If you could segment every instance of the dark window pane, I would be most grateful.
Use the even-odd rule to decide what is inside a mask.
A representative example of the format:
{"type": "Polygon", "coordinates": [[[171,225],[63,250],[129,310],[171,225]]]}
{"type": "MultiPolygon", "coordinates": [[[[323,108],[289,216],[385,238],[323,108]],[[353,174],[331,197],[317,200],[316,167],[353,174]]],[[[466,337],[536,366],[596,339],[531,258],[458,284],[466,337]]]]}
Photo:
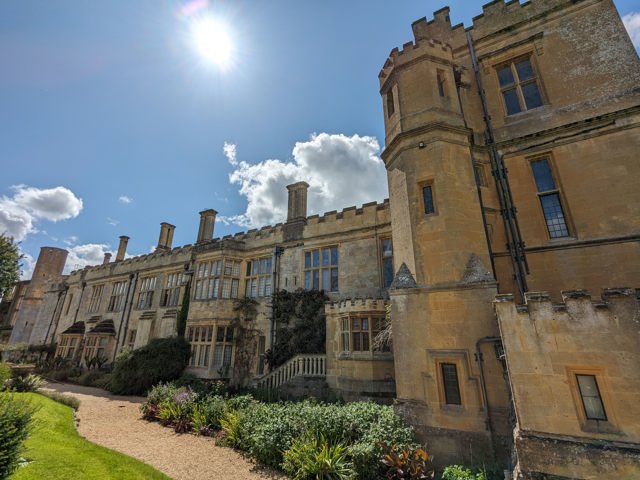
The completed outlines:
{"type": "Polygon", "coordinates": [[[310,268],[311,266],[311,252],[305,252],[305,268],[310,268]]]}
{"type": "Polygon", "coordinates": [[[322,271],[322,289],[326,291],[330,291],[330,271],[329,269],[325,269],[323,270],[322,271]]]}
{"type": "Polygon", "coordinates": [[[461,400],[458,379],[456,365],[454,364],[443,363],[441,364],[445,397],[446,404],[461,405],[461,400]]]}
{"type": "Polygon", "coordinates": [[[549,233],[550,238],[558,238],[565,237],[569,235],[564,216],[559,196],[557,193],[541,196],[540,199],[549,233]]]}
{"type": "Polygon", "coordinates": [[[503,92],[504,99],[507,110],[507,115],[511,115],[519,113],[522,111],[521,106],[520,106],[517,93],[515,89],[511,89],[503,92]]]}
{"type": "Polygon", "coordinates": [[[543,192],[553,190],[557,189],[556,188],[550,166],[547,159],[532,161],[531,165],[536,185],[538,192],[543,192]]]}
{"type": "Polygon", "coordinates": [[[521,82],[534,77],[533,71],[529,58],[515,64],[516,69],[519,80],[521,82]]]}
{"type": "Polygon", "coordinates": [[[531,82],[521,87],[527,110],[539,107],[543,104],[541,96],[536,82],[531,82]]]}
{"type": "Polygon", "coordinates": [[[331,250],[331,265],[335,265],[334,266],[338,265],[338,251],[337,247],[332,247],[331,250]]]}
{"type": "Polygon", "coordinates": [[[332,270],[331,268],[331,287],[330,291],[334,292],[338,291],[338,270],[337,268],[333,268],[332,270]]]}
{"type": "Polygon", "coordinates": [[[229,342],[233,341],[234,332],[234,328],[232,327],[227,327],[226,332],[226,341],[229,342]]]}
{"type": "Polygon", "coordinates": [[[390,116],[394,113],[395,107],[394,109],[394,104],[393,91],[391,90],[387,93],[386,97],[387,105],[387,112],[388,116],[390,116]]]}
{"type": "Polygon", "coordinates": [[[393,258],[383,258],[383,288],[389,288],[392,282],[394,277],[393,262],[393,258]]]}
{"type": "Polygon", "coordinates": [[[310,290],[311,288],[311,273],[310,271],[306,271],[305,274],[304,284],[304,288],[307,290],[310,290]]]}
{"type": "Polygon", "coordinates": [[[435,212],[433,198],[432,186],[424,186],[423,189],[424,209],[426,214],[431,214],[435,212]]]}
{"type": "Polygon", "coordinates": [[[498,70],[498,74],[499,82],[501,87],[512,85],[515,83],[513,76],[510,65],[498,70]]]}
{"type": "Polygon", "coordinates": [[[223,342],[224,340],[224,334],[225,330],[224,327],[217,327],[216,336],[216,341],[219,342],[223,342]]]}
{"type": "Polygon", "coordinates": [[[606,421],[607,419],[602,402],[596,380],[595,376],[591,375],[576,375],[580,392],[583,402],[587,419],[601,420],[606,421]]]}
{"type": "Polygon", "coordinates": [[[319,290],[319,271],[317,270],[313,270],[313,289],[315,290],[319,290]]]}
{"type": "Polygon", "coordinates": [[[325,248],[325,249],[322,250],[322,266],[329,266],[330,258],[330,250],[325,248]]]}
{"type": "Polygon", "coordinates": [[[313,253],[313,267],[318,267],[319,265],[319,256],[320,252],[319,250],[315,250],[311,253],[313,253]]]}

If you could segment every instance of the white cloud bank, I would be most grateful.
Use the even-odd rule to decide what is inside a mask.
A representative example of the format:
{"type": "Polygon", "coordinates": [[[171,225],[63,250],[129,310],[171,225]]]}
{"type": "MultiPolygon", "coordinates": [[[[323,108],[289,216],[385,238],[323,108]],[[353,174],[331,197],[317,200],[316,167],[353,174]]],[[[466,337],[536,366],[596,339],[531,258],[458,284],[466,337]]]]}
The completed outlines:
{"type": "Polygon", "coordinates": [[[238,160],[236,145],[225,143],[223,150],[229,162],[235,169],[229,176],[230,182],[240,186],[239,193],[247,198],[247,209],[243,214],[219,218],[226,223],[233,223],[243,227],[253,228],[285,221],[287,212],[287,194],[286,185],[305,180],[310,186],[308,197],[308,214],[322,213],[372,201],[380,201],[387,197],[387,184],[384,165],[378,154],[380,146],[374,137],[321,133],[312,135],[308,142],[297,142],[292,152],[292,161],[287,162],[275,159],[269,159],[253,164],[238,160]]]}
{"type": "Polygon", "coordinates": [[[96,244],[88,243],[90,244],[76,245],[66,249],[69,252],[63,273],[67,274],[74,270],[81,269],[87,266],[99,265],[103,263],[105,253],[109,252],[115,255],[108,244],[96,244]]]}
{"type": "Polygon", "coordinates": [[[622,17],[623,22],[632,41],[635,48],[640,50],[640,12],[631,12],[622,17]]]}
{"type": "Polygon", "coordinates": [[[132,198],[125,195],[121,195],[118,200],[121,203],[126,204],[130,204],[134,201],[133,200],[132,198]]]}
{"type": "Polygon", "coordinates": [[[38,220],[45,220],[55,222],[76,217],[82,212],[83,204],[82,199],[78,198],[72,191],[62,186],[46,189],[41,189],[24,185],[11,186],[14,193],[11,197],[4,196],[0,197],[0,232],[12,237],[17,241],[21,241],[29,234],[37,231],[35,224],[38,220]]]}

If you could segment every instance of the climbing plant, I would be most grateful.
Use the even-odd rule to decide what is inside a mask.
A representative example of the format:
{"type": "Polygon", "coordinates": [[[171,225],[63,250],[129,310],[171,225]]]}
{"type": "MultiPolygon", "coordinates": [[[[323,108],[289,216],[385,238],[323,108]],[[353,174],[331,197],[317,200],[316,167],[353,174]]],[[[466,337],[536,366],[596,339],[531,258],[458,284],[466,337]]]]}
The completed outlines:
{"type": "Polygon", "coordinates": [[[282,290],[275,292],[272,297],[272,308],[275,327],[275,343],[265,356],[271,370],[298,354],[324,353],[326,341],[326,322],[324,305],[328,298],[323,291],[299,289],[293,292],[282,290]]]}
{"type": "Polygon", "coordinates": [[[250,379],[254,362],[257,354],[258,339],[260,332],[255,326],[255,321],[257,314],[257,308],[258,302],[252,298],[246,297],[241,299],[235,300],[233,310],[237,314],[231,324],[234,329],[235,343],[236,350],[234,364],[234,373],[232,381],[233,386],[238,387],[242,387],[246,386],[250,379]]]}

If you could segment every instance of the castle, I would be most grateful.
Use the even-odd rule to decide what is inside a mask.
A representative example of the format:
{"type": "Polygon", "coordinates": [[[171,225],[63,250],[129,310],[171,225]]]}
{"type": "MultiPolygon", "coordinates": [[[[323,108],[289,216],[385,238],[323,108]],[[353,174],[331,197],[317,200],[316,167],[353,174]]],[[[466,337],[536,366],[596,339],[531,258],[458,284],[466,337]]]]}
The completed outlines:
{"type": "Polygon", "coordinates": [[[247,296],[259,300],[255,326],[261,333],[251,369],[255,380],[275,388],[296,380],[320,377],[344,399],[369,398],[390,402],[416,429],[439,464],[497,460],[512,466],[514,478],[638,478],[640,474],[640,224],[640,61],[611,0],[533,0],[526,2],[496,0],[485,5],[471,27],[451,26],[448,7],[412,24],[414,40],[391,52],[379,75],[386,135],[383,157],[388,174],[389,201],[307,216],[307,183],[290,184],[287,222],[214,240],[215,210],[202,211],[195,244],[172,248],[173,225],[162,223],[155,253],[125,260],[127,237],[122,237],[115,260],[61,276],[67,252],[43,247],[32,280],[18,284],[11,305],[3,307],[13,342],[57,343],[57,353],[66,358],[113,357],[124,348],[138,348],[153,338],[175,335],[178,310],[190,292],[186,336],[193,348],[189,372],[211,379],[229,371],[234,355],[233,300],[247,296]],[[326,355],[299,356],[269,374],[262,359],[275,340],[269,298],[274,291],[302,288],[326,291],[326,355]],[[376,347],[375,336],[382,329],[389,304],[394,338],[392,352],[376,347]]]}

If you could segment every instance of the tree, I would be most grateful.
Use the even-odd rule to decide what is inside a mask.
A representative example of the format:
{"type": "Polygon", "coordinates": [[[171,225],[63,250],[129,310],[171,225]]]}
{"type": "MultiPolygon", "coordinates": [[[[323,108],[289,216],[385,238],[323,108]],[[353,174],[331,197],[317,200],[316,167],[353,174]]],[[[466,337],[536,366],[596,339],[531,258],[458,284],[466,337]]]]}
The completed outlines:
{"type": "Polygon", "coordinates": [[[19,280],[21,266],[20,261],[24,256],[19,251],[18,244],[14,242],[13,238],[0,233],[0,298],[4,297],[19,280]]]}

